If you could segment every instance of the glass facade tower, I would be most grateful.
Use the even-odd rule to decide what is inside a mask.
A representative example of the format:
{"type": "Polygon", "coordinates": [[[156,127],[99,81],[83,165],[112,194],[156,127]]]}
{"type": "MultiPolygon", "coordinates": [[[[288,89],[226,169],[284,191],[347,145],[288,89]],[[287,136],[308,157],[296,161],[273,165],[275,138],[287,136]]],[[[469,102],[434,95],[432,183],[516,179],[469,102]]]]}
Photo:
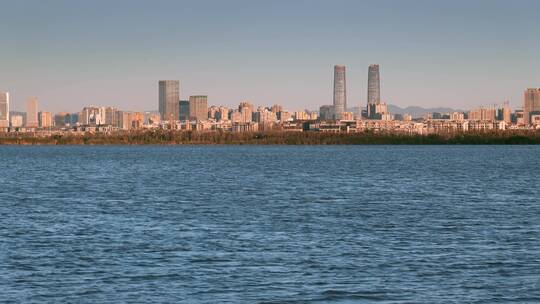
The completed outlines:
{"type": "Polygon", "coordinates": [[[9,93],[7,92],[0,92],[0,128],[5,128],[9,127],[9,93]]]}
{"type": "Polygon", "coordinates": [[[376,114],[376,105],[380,104],[380,80],[379,65],[375,64],[369,66],[368,71],[368,81],[367,104],[367,113],[369,118],[373,118],[376,114]]]}
{"type": "Polygon", "coordinates": [[[160,80],[159,83],[159,110],[162,120],[179,120],[179,111],[180,89],[179,80],[160,80]]]}
{"type": "Polygon", "coordinates": [[[333,102],[335,114],[338,116],[343,112],[347,112],[346,93],[346,70],[345,66],[341,65],[334,65],[334,89],[333,102]]]}

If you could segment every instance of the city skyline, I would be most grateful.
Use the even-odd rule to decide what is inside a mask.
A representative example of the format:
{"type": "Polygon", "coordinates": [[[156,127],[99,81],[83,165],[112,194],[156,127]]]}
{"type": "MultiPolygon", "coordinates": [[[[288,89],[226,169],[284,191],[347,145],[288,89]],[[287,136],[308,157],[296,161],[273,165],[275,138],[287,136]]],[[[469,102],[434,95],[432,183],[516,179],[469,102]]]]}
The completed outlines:
{"type": "Polygon", "coordinates": [[[400,106],[407,106],[468,108],[510,100],[513,109],[521,105],[523,88],[538,87],[540,63],[535,52],[540,46],[536,38],[540,31],[534,20],[540,4],[536,1],[455,1],[451,3],[430,1],[379,1],[375,3],[359,1],[264,2],[250,1],[181,1],[133,2],[117,1],[113,3],[98,0],[90,3],[24,1],[3,3],[3,10],[11,12],[1,19],[0,33],[4,42],[0,54],[0,90],[10,91],[11,109],[22,110],[28,96],[38,96],[42,104],[52,111],[74,111],[88,104],[111,104],[135,110],[155,110],[155,79],[178,79],[186,89],[182,91],[182,98],[200,94],[208,95],[212,103],[232,106],[240,100],[249,100],[259,104],[282,104],[292,109],[303,109],[332,103],[332,76],[325,71],[338,62],[346,65],[349,86],[347,100],[349,107],[365,105],[367,78],[365,67],[375,62],[384,67],[384,102],[400,106]],[[205,24],[189,26],[204,15],[205,24]],[[338,12],[332,9],[336,4],[343,8],[338,12]],[[107,14],[101,14],[106,6],[107,14]]]}

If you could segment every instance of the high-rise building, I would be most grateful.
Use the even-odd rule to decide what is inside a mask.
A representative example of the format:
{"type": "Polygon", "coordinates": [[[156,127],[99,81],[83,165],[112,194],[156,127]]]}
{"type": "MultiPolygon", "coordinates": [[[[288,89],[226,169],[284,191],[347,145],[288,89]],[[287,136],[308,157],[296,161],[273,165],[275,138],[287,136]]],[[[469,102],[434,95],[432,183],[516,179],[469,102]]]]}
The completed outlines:
{"type": "Polygon", "coordinates": [[[59,112],[54,115],[54,125],[57,127],[64,127],[67,125],[69,125],[70,119],[70,114],[66,112],[59,112]]]}
{"type": "Polygon", "coordinates": [[[468,118],[469,120],[476,121],[495,121],[496,119],[496,111],[494,107],[480,107],[469,111],[468,118]]]}
{"type": "Polygon", "coordinates": [[[221,106],[220,106],[218,110],[217,117],[218,120],[221,121],[225,121],[229,120],[228,113],[229,113],[229,109],[227,107],[221,106]]]}
{"type": "Polygon", "coordinates": [[[380,104],[380,78],[379,65],[375,64],[371,64],[368,69],[368,81],[367,104],[367,110],[368,118],[375,118],[377,113],[376,108],[377,105],[380,104]]]}
{"type": "Polygon", "coordinates": [[[38,113],[38,101],[37,97],[31,97],[27,99],[27,115],[26,126],[30,128],[36,128],[39,126],[38,113]]]}
{"type": "Polygon", "coordinates": [[[244,101],[239,104],[239,108],[238,109],[241,114],[241,121],[246,123],[251,122],[253,121],[253,117],[254,105],[248,101],[244,101]]]}
{"type": "Polygon", "coordinates": [[[0,92],[0,128],[8,128],[10,124],[9,109],[9,93],[7,92],[0,92]]]}
{"type": "Polygon", "coordinates": [[[511,121],[511,110],[509,105],[509,101],[505,101],[502,106],[498,106],[498,107],[496,110],[496,120],[499,121],[503,121],[510,125],[511,121]]]}
{"type": "Polygon", "coordinates": [[[331,120],[335,118],[334,111],[334,106],[330,105],[324,105],[320,107],[319,111],[319,115],[321,120],[331,120]]]}
{"type": "Polygon", "coordinates": [[[191,120],[204,121],[208,119],[208,107],[207,96],[199,95],[197,96],[190,96],[189,101],[189,115],[191,120]]]}
{"type": "Polygon", "coordinates": [[[116,126],[117,124],[116,120],[117,118],[117,114],[115,113],[119,111],[118,110],[116,107],[105,107],[104,110],[104,124],[109,125],[116,126]]]}
{"type": "Polygon", "coordinates": [[[527,125],[531,123],[531,116],[540,114],[540,88],[528,88],[524,93],[523,117],[523,121],[527,125]]]}
{"type": "Polygon", "coordinates": [[[279,112],[283,111],[283,107],[281,105],[275,104],[271,107],[271,111],[275,113],[279,113],[279,112]]]}
{"type": "Polygon", "coordinates": [[[53,116],[51,112],[40,112],[38,113],[38,117],[39,127],[42,128],[49,128],[53,126],[53,116]]]}
{"type": "Polygon", "coordinates": [[[116,114],[117,118],[116,119],[117,127],[122,130],[129,130],[133,128],[133,127],[132,123],[134,116],[133,112],[127,111],[117,111],[116,114]]]}
{"type": "Polygon", "coordinates": [[[179,119],[182,120],[189,120],[189,101],[187,100],[180,100],[179,103],[179,119]]]}
{"type": "Polygon", "coordinates": [[[19,128],[23,126],[24,124],[24,119],[23,115],[19,114],[12,114],[11,113],[10,118],[11,127],[15,128],[19,128]]]}
{"type": "Polygon", "coordinates": [[[179,112],[180,88],[179,80],[160,80],[159,83],[159,110],[162,120],[179,120],[180,117],[179,112]]]}
{"type": "Polygon", "coordinates": [[[105,120],[106,116],[105,113],[105,109],[106,108],[102,107],[88,106],[90,107],[84,107],[82,111],[79,114],[79,123],[82,125],[101,125],[105,124],[105,120]]]}
{"type": "Polygon", "coordinates": [[[503,106],[503,121],[510,125],[511,122],[511,111],[509,103],[509,101],[506,101],[503,106]]]}
{"type": "Polygon", "coordinates": [[[338,114],[346,111],[347,107],[346,96],[346,70],[345,66],[341,65],[334,65],[334,87],[333,104],[335,112],[338,114]]]}

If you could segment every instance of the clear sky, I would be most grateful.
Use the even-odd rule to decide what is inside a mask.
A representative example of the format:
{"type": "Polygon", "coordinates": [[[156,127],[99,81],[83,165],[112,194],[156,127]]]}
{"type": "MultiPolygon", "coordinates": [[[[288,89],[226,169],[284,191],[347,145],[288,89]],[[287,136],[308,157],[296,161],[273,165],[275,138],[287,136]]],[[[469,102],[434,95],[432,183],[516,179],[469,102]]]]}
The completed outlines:
{"type": "Polygon", "coordinates": [[[417,0],[374,1],[346,0],[213,0],[174,1],[104,0],[81,1],[67,0],[0,0],[0,90],[9,90],[12,96],[12,109],[24,110],[26,96],[38,96],[41,109],[53,111],[78,111],[85,105],[115,105],[126,110],[157,110],[158,79],[177,79],[181,81],[181,97],[203,93],[209,96],[209,104],[235,105],[246,99],[258,105],[283,104],[288,110],[317,109],[320,105],[332,103],[333,64],[347,65],[348,106],[366,105],[368,64],[377,63],[381,65],[381,98],[395,105],[442,106],[467,108],[510,100],[513,107],[521,106],[523,90],[528,87],[540,87],[540,1],[536,0],[417,0]]]}

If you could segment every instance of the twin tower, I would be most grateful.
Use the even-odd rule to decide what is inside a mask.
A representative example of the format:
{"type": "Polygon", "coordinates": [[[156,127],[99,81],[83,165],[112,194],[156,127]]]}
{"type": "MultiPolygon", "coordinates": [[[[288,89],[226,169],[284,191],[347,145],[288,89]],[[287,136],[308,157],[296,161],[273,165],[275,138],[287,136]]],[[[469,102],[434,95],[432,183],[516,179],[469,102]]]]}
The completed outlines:
{"type": "MultiPolygon", "coordinates": [[[[334,65],[334,86],[333,105],[336,116],[338,116],[342,113],[347,111],[346,81],[346,67],[342,65],[334,65]]],[[[374,64],[369,66],[368,71],[368,81],[367,104],[367,118],[373,118],[376,114],[376,106],[380,104],[380,80],[379,65],[374,64]]]]}

